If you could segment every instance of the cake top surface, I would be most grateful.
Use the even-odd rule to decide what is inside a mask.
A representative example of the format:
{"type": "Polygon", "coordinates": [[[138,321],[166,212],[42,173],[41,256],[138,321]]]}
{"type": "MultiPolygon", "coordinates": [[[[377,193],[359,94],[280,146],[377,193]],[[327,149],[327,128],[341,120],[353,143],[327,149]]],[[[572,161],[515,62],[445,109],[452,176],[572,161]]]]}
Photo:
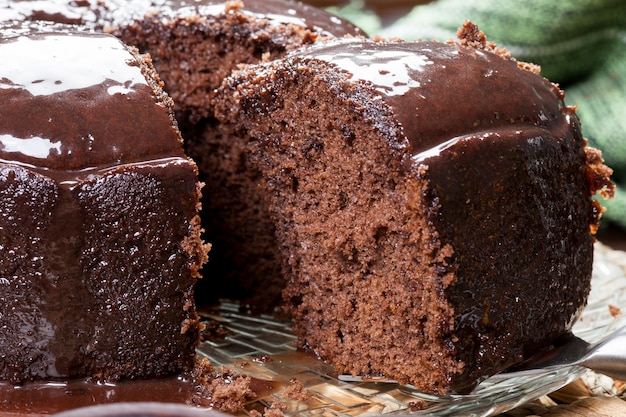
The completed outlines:
{"type": "Polygon", "coordinates": [[[146,160],[183,156],[180,137],[173,123],[165,96],[159,96],[158,83],[140,57],[113,36],[72,30],[65,27],[34,24],[8,25],[0,26],[0,54],[3,58],[3,64],[0,68],[0,100],[3,104],[0,111],[0,160],[55,170],[63,169],[76,170],[138,162],[146,160]]]}
{"type": "Polygon", "coordinates": [[[290,56],[297,60],[324,61],[346,72],[350,80],[369,84],[375,91],[392,109],[411,144],[412,153],[416,154],[430,149],[456,137],[487,130],[530,127],[537,128],[551,128],[555,119],[561,118],[562,98],[558,89],[548,81],[535,73],[520,67],[517,62],[488,50],[452,43],[429,41],[407,42],[383,41],[373,41],[361,39],[339,39],[298,51],[290,56]]]}
{"type": "Polygon", "coordinates": [[[210,17],[238,11],[253,18],[267,19],[268,23],[280,25],[293,25],[308,28],[318,33],[340,35],[359,33],[358,29],[350,23],[321,9],[292,0],[248,0],[242,1],[198,0],[134,0],[130,2],[126,0],[108,0],[104,1],[88,0],[77,2],[65,0],[0,0],[0,20],[46,20],[60,23],[81,24],[97,27],[119,26],[147,16],[157,15],[161,18],[172,19],[183,18],[210,17]]]}
{"type": "Polygon", "coordinates": [[[96,13],[90,10],[90,2],[73,2],[57,0],[0,0],[0,21],[7,21],[38,20],[69,24],[81,24],[89,22],[94,22],[97,20],[96,13]]]}

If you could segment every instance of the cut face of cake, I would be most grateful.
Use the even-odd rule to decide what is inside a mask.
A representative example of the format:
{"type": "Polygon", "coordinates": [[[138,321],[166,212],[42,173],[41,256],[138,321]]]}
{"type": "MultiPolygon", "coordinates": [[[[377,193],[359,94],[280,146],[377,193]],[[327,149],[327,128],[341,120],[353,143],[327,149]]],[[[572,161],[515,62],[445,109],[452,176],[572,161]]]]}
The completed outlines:
{"type": "Polygon", "coordinates": [[[274,226],[269,217],[265,198],[258,188],[259,173],[248,165],[245,151],[222,134],[213,116],[213,90],[239,65],[275,59],[294,49],[338,36],[362,34],[356,27],[322,10],[296,2],[281,0],[247,0],[223,2],[197,2],[190,6],[183,2],[166,2],[164,6],[149,14],[126,8],[126,15],[120,13],[113,16],[112,32],[126,42],[150,53],[167,90],[176,102],[176,112],[185,140],[185,149],[199,166],[201,180],[205,183],[203,205],[203,223],[206,239],[212,243],[211,261],[204,270],[204,279],[199,282],[196,293],[199,301],[206,302],[218,296],[238,299],[256,311],[267,311],[279,304],[284,281],[280,268],[280,254],[274,234],[274,226]]]}
{"type": "Polygon", "coordinates": [[[287,286],[285,292],[300,345],[336,366],[336,371],[365,377],[384,376],[434,394],[469,391],[477,382],[536,351],[570,329],[585,303],[590,283],[594,240],[590,230],[597,225],[599,206],[590,199],[598,186],[611,188],[608,169],[599,162],[597,151],[586,149],[574,108],[563,105],[563,94],[556,86],[491,47],[468,26],[469,37],[460,43],[415,42],[407,43],[340,40],[307,48],[274,62],[251,66],[228,78],[218,93],[217,115],[232,140],[250,148],[250,159],[261,172],[283,255],[287,286]]]}
{"type": "Polygon", "coordinates": [[[206,259],[206,250],[199,237],[197,166],[183,154],[181,137],[174,120],[171,99],[161,90],[160,81],[149,63],[114,37],[37,24],[6,24],[1,28],[0,108],[0,244],[3,255],[0,264],[0,379],[17,383],[38,379],[89,377],[109,381],[170,375],[191,370],[200,326],[193,302],[193,288],[200,266],[206,259]]]}

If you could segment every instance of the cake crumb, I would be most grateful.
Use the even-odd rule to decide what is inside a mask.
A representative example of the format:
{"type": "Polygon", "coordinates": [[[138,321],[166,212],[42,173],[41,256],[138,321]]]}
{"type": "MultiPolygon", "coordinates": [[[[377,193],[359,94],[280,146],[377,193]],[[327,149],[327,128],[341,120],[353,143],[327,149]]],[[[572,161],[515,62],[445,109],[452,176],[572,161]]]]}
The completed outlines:
{"type": "Polygon", "coordinates": [[[419,400],[417,401],[412,401],[407,404],[411,412],[416,412],[422,410],[427,405],[425,401],[419,400]]]}
{"type": "Polygon", "coordinates": [[[195,389],[195,393],[192,397],[191,402],[196,405],[207,406],[211,407],[216,410],[233,413],[242,410],[245,404],[256,397],[254,392],[251,387],[251,378],[245,375],[238,374],[227,368],[221,368],[218,372],[206,358],[197,360],[193,376],[193,384],[195,389]]]}
{"type": "Polygon", "coordinates": [[[264,417],[285,417],[284,410],[288,407],[283,403],[279,401],[274,401],[269,408],[266,407],[263,414],[264,417]]]}
{"type": "Polygon", "coordinates": [[[223,340],[229,335],[233,332],[230,330],[217,320],[212,319],[203,317],[203,330],[201,334],[201,341],[216,341],[223,340]]]}
{"type": "Polygon", "coordinates": [[[621,315],[622,313],[620,308],[616,306],[612,305],[609,304],[608,309],[609,307],[609,311],[612,317],[614,317],[614,318],[621,315]]]}
{"type": "Polygon", "coordinates": [[[613,173],[612,169],[604,165],[604,160],[602,156],[602,152],[599,150],[587,147],[585,150],[587,163],[587,175],[591,185],[590,193],[594,193],[599,192],[604,199],[613,199],[615,192],[615,187],[610,178],[613,173]]]}
{"type": "Polygon", "coordinates": [[[465,21],[464,23],[457,32],[457,37],[459,40],[461,45],[472,47],[476,49],[485,50],[517,63],[518,67],[536,74],[540,74],[541,68],[539,65],[518,61],[511,56],[510,52],[505,48],[500,48],[494,43],[489,41],[483,31],[480,31],[477,25],[469,21],[465,21]]]}
{"type": "Polygon", "coordinates": [[[457,37],[462,45],[491,52],[508,59],[514,60],[507,49],[503,48],[499,48],[492,42],[488,41],[484,32],[480,31],[477,25],[469,21],[465,21],[463,25],[457,30],[457,37]]]}
{"type": "Polygon", "coordinates": [[[253,358],[253,360],[254,362],[262,364],[268,363],[273,361],[272,357],[268,355],[260,355],[253,358]]]}
{"type": "Polygon", "coordinates": [[[290,384],[281,394],[281,398],[288,398],[297,401],[305,401],[311,398],[311,394],[306,390],[301,382],[295,378],[290,379],[291,386],[290,384]]]}

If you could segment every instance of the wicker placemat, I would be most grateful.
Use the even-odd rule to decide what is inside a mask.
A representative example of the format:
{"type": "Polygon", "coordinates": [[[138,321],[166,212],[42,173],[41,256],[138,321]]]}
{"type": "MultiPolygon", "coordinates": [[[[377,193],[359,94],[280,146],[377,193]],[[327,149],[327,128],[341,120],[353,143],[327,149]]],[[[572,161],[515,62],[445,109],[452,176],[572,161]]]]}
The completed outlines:
{"type": "Polygon", "coordinates": [[[626,403],[622,387],[623,383],[614,381],[606,377],[601,377],[597,380],[594,375],[579,379],[554,393],[514,409],[500,415],[511,417],[530,417],[534,416],[547,417],[613,417],[626,415],[626,403]]]}

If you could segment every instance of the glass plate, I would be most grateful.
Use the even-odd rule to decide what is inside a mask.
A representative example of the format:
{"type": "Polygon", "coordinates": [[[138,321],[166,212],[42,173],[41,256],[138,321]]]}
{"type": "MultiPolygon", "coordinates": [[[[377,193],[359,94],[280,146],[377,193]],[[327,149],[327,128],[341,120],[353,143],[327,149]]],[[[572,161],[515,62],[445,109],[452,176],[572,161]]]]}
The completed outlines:
{"type": "MultiPolygon", "coordinates": [[[[198,350],[218,367],[225,366],[250,376],[261,386],[263,381],[269,381],[267,389],[257,392],[258,397],[246,405],[239,415],[244,416],[270,407],[272,403],[279,402],[286,416],[301,417],[362,416],[411,412],[417,415],[455,415],[488,416],[504,412],[553,392],[585,374],[588,370],[575,366],[528,376],[490,378],[486,380],[469,395],[449,395],[437,397],[421,393],[412,387],[389,382],[373,381],[348,382],[340,380],[330,366],[294,348],[295,337],[291,332],[291,322],[279,320],[271,316],[251,316],[240,313],[238,304],[223,303],[215,312],[205,318],[220,324],[226,336],[204,341],[198,350]],[[308,394],[307,400],[290,400],[281,393],[295,380],[300,382],[308,394]]],[[[623,253],[611,250],[600,244],[596,245],[592,288],[588,305],[573,330],[576,335],[590,342],[598,341],[623,325],[626,321],[620,311],[626,308],[626,275],[618,262],[623,253]]]]}

